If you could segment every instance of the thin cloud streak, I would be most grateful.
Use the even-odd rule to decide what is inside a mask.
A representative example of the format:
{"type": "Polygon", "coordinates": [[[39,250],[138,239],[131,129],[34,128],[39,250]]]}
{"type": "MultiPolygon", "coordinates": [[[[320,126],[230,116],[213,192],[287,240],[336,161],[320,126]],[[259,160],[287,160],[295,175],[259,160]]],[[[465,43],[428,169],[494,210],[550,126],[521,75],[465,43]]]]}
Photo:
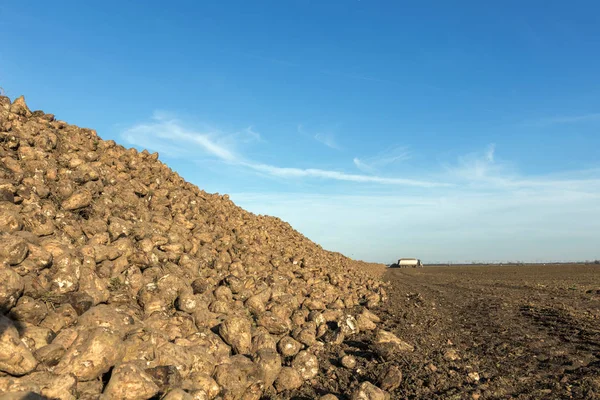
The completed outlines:
{"type": "Polygon", "coordinates": [[[510,163],[496,159],[496,146],[492,142],[484,152],[476,152],[459,157],[458,162],[452,165],[443,165],[443,174],[439,177],[445,181],[451,181],[460,187],[478,188],[480,190],[528,190],[555,189],[561,191],[600,191],[600,170],[595,169],[587,171],[574,171],[569,174],[553,175],[521,176],[510,163]]]}
{"type": "Polygon", "coordinates": [[[353,174],[337,171],[314,168],[293,168],[276,166],[245,159],[242,155],[234,150],[240,143],[234,143],[235,135],[222,135],[217,132],[201,133],[185,129],[180,122],[174,119],[165,119],[164,114],[155,114],[153,118],[154,123],[137,125],[125,130],[121,136],[129,143],[140,147],[147,147],[160,152],[164,147],[169,150],[168,154],[174,157],[189,156],[191,149],[189,145],[194,145],[206,155],[211,156],[220,161],[277,177],[288,178],[315,178],[349,182],[407,186],[426,188],[452,186],[448,183],[436,182],[424,180],[353,174]]]}
{"type": "Polygon", "coordinates": [[[459,180],[475,182],[492,182],[506,179],[508,165],[500,162],[496,162],[495,157],[495,144],[490,144],[484,152],[476,152],[459,157],[457,164],[451,165],[443,165],[444,169],[447,175],[459,180]]]}
{"type": "Polygon", "coordinates": [[[392,151],[383,152],[381,158],[373,158],[374,167],[357,158],[353,160],[355,165],[365,171],[374,174],[366,175],[348,173],[341,171],[312,168],[295,168],[278,166],[247,159],[238,151],[240,145],[259,140],[261,136],[251,128],[232,134],[223,134],[217,130],[201,133],[185,128],[181,122],[165,113],[155,113],[151,123],[138,124],[124,131],[122,137],[126,142],[139,147],[155,150],[174,158],[197,157],[199,153],[225,163],[274,177],[292,179],[318,179],[366,184],[375,184],[392,187],[399,186],[430,189],[437,188],[452,188],[459,190],[466,188],[476,188],[480,190],[529,190],[552,189],[571,191],[600,190],[600,170],[589,170],[585,176],[575,177],[577,170],[568,176],[519,176],[510,164],[497,159],[494,144],[490,144],[484,152],[469,154],[459,158],[457,164],[443,165],[435,180],[377,176],[375,167],[389,164],[409,157],[408,153],[401,146],[392,151]]]}
{"type": "Polygon", "coordinates": [[[353,160],[354,165],[360,170],[367,173],[373,173],[375,172],[375,168],[368,164],[358,158],[355,157],[353,160]]]}
{"type": "Polygon", "coordinates": [[[332,134],[324,133],[318,133],[314,135],[315,140],[316,140],[331,148],[336,150],[340,150],[340,147],[336,142],[332,134]]]}
{"type": "Polygon", "coordinates": [[[249,163],[242,163],[240,164],[255,170],[279,177],[299,178],[304,177],[321,178],[348,182],[369,183],[375,183],[387,185],[396,185],[420,187],[424,188],[443,187],[453,186],[452,184],[410,179],[396,178],[390,178],[375,176],[352,174],[336,171],[317,169],[311,168],[307,169],[280,167],[265,164],[249,163]]]}
{"type": "Polygon", "coordinates": [[[369,173],[375,173],[380,169],[396,162],[411,159],[411,154],[406,147],[393,147],[374,156],[363,159],[356,157],[353,160],[354,165],[361,171],[369,173]]]}
{"type": "Polygon", "coordinates": [[[336,142],[334,134],[330,132],[317,132],[316,134],[308,133],[304,128],[302,124],[299,124],[297,128],[298,132],[303,135],[310,136],[314,139],[330,148],[337,150],[342,150],[341,146],[336,142]]]}
{"type": "Polygon", "coordinates": [[[140,124],[125,130],[122,137],[130,143],[140,146],[146,146],[155,150],[161,150],[163,143],[167,142],[167,146],[170,150],[169,153],[173,155],[186,155],[190,149],[186,146],[176,146],[183,142],[195,144],[205,151],[208,154],[216,157],[224,161],[234,162],[236,157],[231,151],[223,146],[218,144],[215,139],[215,133],[199,133],[187,131],[176,120],[166,119],[161,115],[155,114],[152,119],[157,122],[150,124],[140,124]],[[178,149],[177,153],[174,149],[178,149]]]}

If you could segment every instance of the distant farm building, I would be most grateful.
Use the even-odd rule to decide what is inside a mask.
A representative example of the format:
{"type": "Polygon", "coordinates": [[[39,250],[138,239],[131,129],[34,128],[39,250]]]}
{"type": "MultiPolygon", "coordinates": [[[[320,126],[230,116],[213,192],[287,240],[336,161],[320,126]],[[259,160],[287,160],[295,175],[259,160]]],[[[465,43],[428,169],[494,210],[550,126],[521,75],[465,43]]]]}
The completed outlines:
{"type": "Polygon", "coordinates": [[[397,261],[397,263],[390,265],[390,268],[406,268],[410,267],[417,268],[423,267],[423,265],[420,259],[414,258],[402,258],[397,261]]]}

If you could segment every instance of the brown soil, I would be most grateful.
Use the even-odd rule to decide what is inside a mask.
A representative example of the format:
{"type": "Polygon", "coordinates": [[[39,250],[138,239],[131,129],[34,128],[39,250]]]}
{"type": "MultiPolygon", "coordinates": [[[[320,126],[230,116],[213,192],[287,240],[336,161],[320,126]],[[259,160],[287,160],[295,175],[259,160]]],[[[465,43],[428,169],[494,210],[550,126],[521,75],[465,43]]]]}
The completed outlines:
{"type": "Polygon", "coordinates": [[[404,378],[400,387],[390,394],[393,399],[464,399],[469,398],[492,399],[600,399],[600,265],[527,265],[522,266],[484,266],[428,267],[420,269],[388,269],[384,279],[390,281],[389,302],[376,312],[383,319],[382,326],[416,347],[415,351],[386,362],[372,348],[373,334],[361,334],[330,353],[329,359],[321,362],[325,379],[319,379],[299,393],[297,398],[313,398],[320,393],[333,392],[344,398],[362,381],[377,382],[391,364],[402,368],[404,378]],[[354,371],[340,367],[336,350],[357,356],[358,364],[354,371]],[[453,354],[460,358],[451,361],[453,354]]]}

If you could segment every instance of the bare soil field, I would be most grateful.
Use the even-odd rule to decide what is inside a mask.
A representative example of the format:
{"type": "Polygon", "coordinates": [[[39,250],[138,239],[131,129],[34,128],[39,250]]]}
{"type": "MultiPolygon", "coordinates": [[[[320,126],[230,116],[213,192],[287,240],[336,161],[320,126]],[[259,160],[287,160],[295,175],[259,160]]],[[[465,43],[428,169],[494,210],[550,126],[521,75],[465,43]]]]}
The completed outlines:
{"type": "Polygon", "coordinates": [[[589,399],[600,398],[600,265],[566,265],[553,265],[428,267],[417,269],[388,269],[384,279],[391,282],[388,303],[375,312],[382,318],[382,328],[392,332],[416,348],[388,361],[373,348],[373,333],[362,333],[351,341],[342,344],[338,350],[356,357],[357,365],[353,370],[339,366],[339,354],[330,353],[330,360],[321,360],[322,376],[330,375],[296,398],[312,398],[321,393],[331,392],[343,395],[363,381],[378,382],[391,365],[399,367],[403,374],[402,384],[390,393],[392,399],[589,399]]]}

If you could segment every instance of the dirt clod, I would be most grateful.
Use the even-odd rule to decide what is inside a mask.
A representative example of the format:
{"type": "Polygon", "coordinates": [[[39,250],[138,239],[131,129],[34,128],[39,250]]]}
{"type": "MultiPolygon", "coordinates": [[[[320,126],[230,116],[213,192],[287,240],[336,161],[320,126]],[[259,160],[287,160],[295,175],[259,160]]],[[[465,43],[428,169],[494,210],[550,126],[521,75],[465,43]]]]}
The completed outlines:
{"type": "Polygon", "coordinates": [[[379,386],[382,389],[386,391],[393,391],[399,387],[401,383],[402,379],[402,373],[400,369],[396,366],[392,365],[387,369],[381,379],[379,386]]]}
{"type": "Polygon", "coordinates": [[[363,382],[355,391],[352,395],[351,400],[388,400],[391,396],[386,392],[369,382],[363,382]]]}
{"type": "Polygon", "coordinates": [[[351,369],[355,368],[357,362],[355,357],[350,355],[345,355],[341,358],[340,363],[341,365],[346,368],[351,369]]]}
{"type": "Polygon", "coordinates": [[[455,349],[448,349],[444,354],[444,358],[448,361],[455,361],[460,359],[460,357],[455,349]]]}

